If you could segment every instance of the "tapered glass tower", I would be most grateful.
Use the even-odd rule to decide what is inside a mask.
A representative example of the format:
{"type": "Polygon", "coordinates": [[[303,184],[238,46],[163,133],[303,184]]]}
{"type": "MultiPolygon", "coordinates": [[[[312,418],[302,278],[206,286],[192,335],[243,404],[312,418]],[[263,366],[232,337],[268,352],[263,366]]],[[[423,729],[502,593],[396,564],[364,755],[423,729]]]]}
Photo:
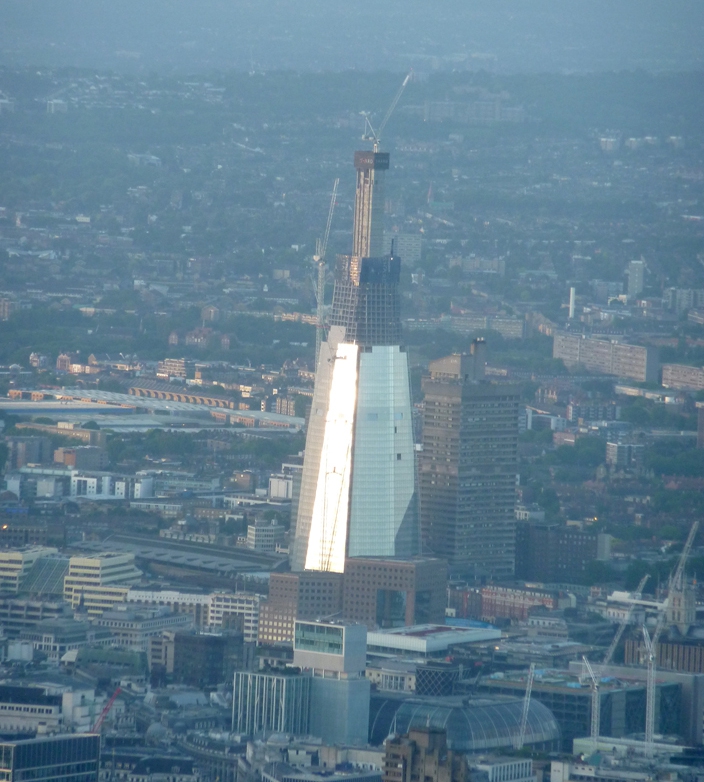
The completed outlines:
{"type": "Polygon", "coordinates": [[[382,256],[384,192],[383,178],[390,165],[388,153],[357,152],[354,159],[357,177],[353,233],[353,254],[337,258],[330,328],[321,346],[309,425],[291,561],[292,569],[343,572],[346,557],[408,557],[419,553],[419,528],[417,512],[408,357],[401,343],[399,281],[401,260],[393,255],[382,256]]]}

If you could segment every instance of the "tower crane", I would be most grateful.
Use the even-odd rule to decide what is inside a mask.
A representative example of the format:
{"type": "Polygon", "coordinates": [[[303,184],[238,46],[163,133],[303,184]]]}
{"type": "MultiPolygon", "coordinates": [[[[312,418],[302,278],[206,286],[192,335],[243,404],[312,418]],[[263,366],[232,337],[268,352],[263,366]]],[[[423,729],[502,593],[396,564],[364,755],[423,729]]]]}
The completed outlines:
{"type": "Polygon", "coordinates": [[[381,140],[381,135],[387,124],[413,75],[412,69],[405,77],[377,131],[375,131],[369,120],[368,115],[365,114],[365,131],[363,136],[363,140],[373,142],[373,151],[378,153],[381,140]]]}
{"type": "MultiPolygon", "coordinates": [[[[654,645],[645,624],[642,629],[646,649],[647,665],[646,692],[645,744],[645,753],[647,758],[652,758],[654,750],[654,733],[655,711],[654,706],[656,653],[654,645]]],[[[655,633],[659,634],[657,627],[655,633]]]]}
{"type": "Polygon", "coordinates": [[[646,712],[645,735],[645,753],[647,758],[652,758],[654,753],[655,699],[655,677],[657,661],[657,649],[660,635],[664,627],[667,613],[673,593],[682,589],[684,573],[688,556],[690,552],[700,523],[696,520],[692,525],[676,568],[668,583],[668,593],[660,609],[652,638],[644,624],[642,629],[646,651],[647,674],[646,681],[646,712]]]}
{"type": "Polygon", "coordinates": [[[683,577],[687,559],[691,550],[699,525],[699,521],[695,521],[692,526],[679,559],[677,567],[669,583],[669,593],[673,590],[682,589],[683,583],[683,577]]]}
{"type": "Polygon", "coordinates": [[[530,704],[530,700],[531,696],[535,670],[535,663],[531,663],[529,670],[526,688],[526,692],[524,697],[522,715],[519,732],[514,743],[514,748],[518,750],[522,749],[524,743],[530,704]]]}
{"type": "Polygon", "coordinates": [[[600,704],[599,681],[593,669],[586,656],[583,656],[583,662],[591,679],[591,724],[590,741],[592,754],[597,751],[600,728],[600,704]]]}
{"type": "Polygon", "coordinates": [[[106,704],[90,732],[95,734],[99,734],[105,719],[112,708],[117,698],[121,692],[121,688],[118,686],[106,704]]]}
{"type": "MultiPolygon", "coordinates": [[[[602,667],[609,664],[626,628],[630,624],[636,605],[632,605],[626,615],[621,622],[607,651],[602,662],[602,667]]],[[[641,580],[636,589],[634,595],[637,598],[641,596],[644,587],[650,576],[647,573],[641,580]]]]}
{"type": "Polygon", "coordinates": [[[316,241],[316,253],[313,260],[317,265],[317,284],[316,291],[317,307],[316,344],[315,362],[316,369],[319,356],[322,337],[324,314],[325,281],[326,269],[325,259],[334,211],[336,203],[337,192],[339,184],[339,178],[336,178],[334,182],[325,231],[323,238],[316,241]]]}

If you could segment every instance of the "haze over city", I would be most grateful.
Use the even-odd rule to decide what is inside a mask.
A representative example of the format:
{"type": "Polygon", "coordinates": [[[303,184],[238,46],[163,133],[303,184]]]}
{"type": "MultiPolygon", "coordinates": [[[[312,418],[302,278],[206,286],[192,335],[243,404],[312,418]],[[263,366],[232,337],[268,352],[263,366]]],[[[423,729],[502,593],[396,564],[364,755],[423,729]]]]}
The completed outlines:
{"type": "Polygon", "coordinates": [[[504,73],[572,72],[616,70],[688,70],[701,68],[704,9],[696,0],[662,3],[655,0],[584,0],[513,2],[506,0],[488,3],[447,0],[431,3],[424,0],[359,0],[353,4],[339,0],[270,0],[266,2],[213,0],[194,3],[189,0],[124,0],[120,2],[65,0],[60,4],[42,0],[6,0],[0,10],[0,63],[101,68],[125,71],[202,72],[215,69],[326,71],[367,70],[403,70],[410,62],[440,60],[455,67],[504,73]]]}
{"type": "Polygon", "coordinates": [[[0,6],[0,778],[109,782],[515,782],[695,782],[704,771],[704,540],[704,6],[698,2],[547,0],[514,1],[170,0],[5,0],[0,6]]]}

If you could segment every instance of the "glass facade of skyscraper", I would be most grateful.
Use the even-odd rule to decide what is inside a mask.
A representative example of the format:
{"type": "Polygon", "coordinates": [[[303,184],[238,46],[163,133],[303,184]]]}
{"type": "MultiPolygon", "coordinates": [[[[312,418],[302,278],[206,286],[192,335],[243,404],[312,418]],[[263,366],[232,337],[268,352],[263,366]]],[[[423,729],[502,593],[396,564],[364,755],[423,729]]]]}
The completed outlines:
{"type": "Polygon", "coordinates": [[[96,734],[45,736],[43,737],[11,742],[0,743],[0,780],[11,782],[18,780],[33,780],[33,782],[54,782],[58,780],[65,782],[98,782],[99,776],[100,736],[96,734]]]}

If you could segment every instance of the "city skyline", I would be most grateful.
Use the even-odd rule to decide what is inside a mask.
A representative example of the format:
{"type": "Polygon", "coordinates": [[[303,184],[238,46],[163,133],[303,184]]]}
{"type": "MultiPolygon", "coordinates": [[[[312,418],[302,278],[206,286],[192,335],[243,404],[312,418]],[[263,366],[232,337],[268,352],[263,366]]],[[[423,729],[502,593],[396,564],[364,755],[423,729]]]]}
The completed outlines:
{"type": "Polygon", "coordinates": [[[622,782],[688,782],[704,773],[704,596],[700,526],[704,510],[704,6],[640,0],[554,0],[422,3],[309,0],[152,0],[104,4],[81,0],[5,0],[0,11],[0,668],[1,777],[65,774],[137,782],[399,782],[579,781],[585,774],[622,782]]]}

